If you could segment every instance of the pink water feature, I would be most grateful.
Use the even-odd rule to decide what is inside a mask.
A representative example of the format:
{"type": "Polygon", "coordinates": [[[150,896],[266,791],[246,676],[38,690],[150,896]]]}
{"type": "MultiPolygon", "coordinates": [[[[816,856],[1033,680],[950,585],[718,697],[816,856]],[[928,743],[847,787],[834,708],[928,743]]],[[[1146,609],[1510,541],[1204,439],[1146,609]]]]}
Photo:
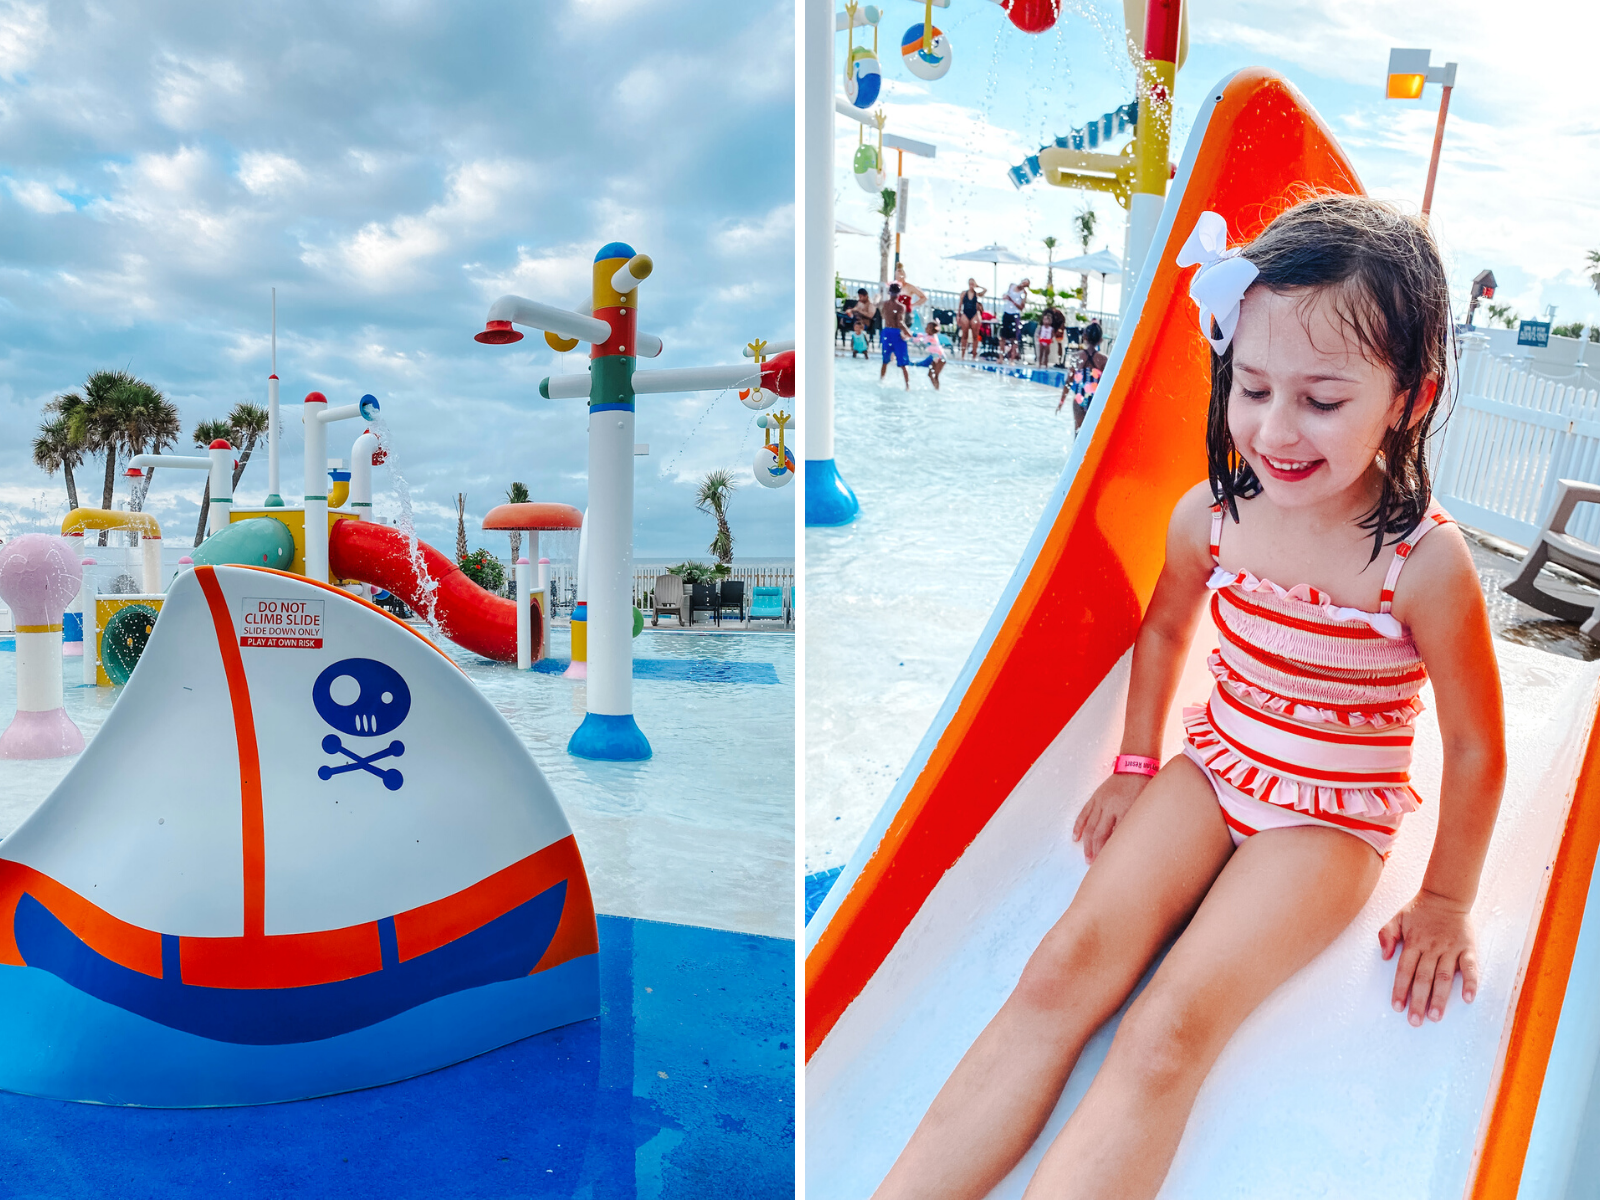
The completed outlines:
{"type": "Polygon", "coordinates": [[[80,589],[83,568],[79,561],[80,550],[64,538],[43,534],[26,534],[0,547],[0,599],[11,609],[16,627],[18,701],[16,716],[0,737],[0,759],[52,758],[78,754],[85,746],[83,735],[64,710],[61,659],[61,631],[64,611],[80,589]]]}

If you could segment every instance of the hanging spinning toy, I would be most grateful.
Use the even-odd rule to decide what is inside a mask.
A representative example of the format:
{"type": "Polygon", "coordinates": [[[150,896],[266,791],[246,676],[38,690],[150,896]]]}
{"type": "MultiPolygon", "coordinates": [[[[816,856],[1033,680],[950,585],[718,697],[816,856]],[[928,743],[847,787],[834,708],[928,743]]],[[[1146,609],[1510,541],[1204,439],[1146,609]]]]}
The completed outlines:
{"type": "Polygon", "coordinates": [[[907,69],[916,77],[930,81],[942,78],[950,69],[952,58],[948,39],[932,22],[932,0],[926,0],[924,21],[909,27],[902,40],[901,53],[907,69]]]}
{"type": "MultiPolygon", "coordinates": [[[[741,389],[738,394],[741,402],[749,409],[758,410],[769,407],[777,398],[777,393],[763,390],[759,385],[754,388],[741,389]]],[[[768,343],[762,339],[757,339],[747,345],[747,351],[758,365],[767,362],[765,350],[768,343]]]]}
{"type": "Polygon", "coordinates": [[[885,115],[881,109],[872,115],[878,129],[878,145],[875,147],[864,142],[864,125],[858,129],[858,147],[853,160],[855,180],[863,190],[875,196],[884,188],[886,181],[882,143],[882,133],[885,115]]]}
{"type": "Polygon", "coordinates": [[[856,108],[870,108],[879,97],[882,82],[881,69],[877,55],[877,41],[876,12],[868,6],[867,19],[873,26],[874,45],[870,52],[866,47],[856,48],[853,44],[853,35],[858,7],[854,2],[845,5],[848,22],[848,45],[844,76],[844,87],[847,100],[856,108]]]}
{"type": "Polygon", "coordinates": [[[780,488],[791,482],[795,471],[795,460],[792,452],[785,446],[785,430],[793,415],[780,411],[770,414],[764,414],[757,418],[757,425],[764,430],[765,444],[755,452],[754,473],[757,481],[768,488],[780,488]],[[778,431],[778,442],[773,444],[771,431],[775,426],[778,431]]]}

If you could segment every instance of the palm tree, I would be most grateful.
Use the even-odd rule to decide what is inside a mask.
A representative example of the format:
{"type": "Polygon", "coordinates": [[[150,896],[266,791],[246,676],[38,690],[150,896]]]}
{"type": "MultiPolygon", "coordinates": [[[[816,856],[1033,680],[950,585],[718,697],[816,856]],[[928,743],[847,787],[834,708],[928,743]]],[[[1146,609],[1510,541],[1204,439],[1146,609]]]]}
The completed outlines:
{"type": "MultiPolygon", "coordinates": [[[[105,468],[102,508],[109,509],[112,503],[118,453],[123,447],[129,409],[136,403],[128,385],[138,382],[124,371],[98,370],[89,375],[81,392],[60,397],[54,404],[67,420],[72,440],[83,447],[86,453],[105,455],[105,468]]],[[[100,530],[98,545],[106,545],[106,530],[100,530]]]]}
{"type": "MultiPolygon", "coordinates": [[[[1097,220],[1097,212],[1086,205],[1074,218],[1073,227],[1076,234],[1083,254],[1087,255],[1095,232],[1097,220]]],[[[1083,272],[1080,281],[1080,298],[1084,307],[1087,307],[1088,290],[1087,292],[1088,272],[1083,272]]]]}
{"type": "MultiPolygon", "coordinates": [[[[181,436],[181,423],[177,408],[156,389],[143,381],[135,379],[124,385],[123,444],[130,454],[160,453],[181,436]]],[[[152,468],[145,471],[142,479],[134,485],[129,506],[131,511],[141,511],[154,475],[152,468]]]]}
{"type": "Polygon", "coordinates": [[[229,431],[228,438],[232,446],[240,449],[240,454],[232,476],[232,488],[236,490],[256,444],[268,432],[269,414],[265,408],[242,400],[234,405],[226,420],[229,431]]]}
{"type": "MultiPolygon", "coordinates": [[[[197,423],[192,434],[193,443],[202,448],[208,448],[217,439],[228,440],[232,432],[231,428],[226,420],[210,420],[197,423]]],[[[210,496],[208,472],[201,503],[199,520],[193,542],[194,546],[199,546],[205,537],[209,512],[210,496]]]]}
{"type": "Polygon", "coordinates": [[[1586,252],[1586,266],[1585,271],[1595,291],[1600,294],[1600,249],[1593,249],[1586,252]]]}
{"type": "Polygon", "coordinates": [[[696,490],[695,507],[700,511],[715,516],[717,523],[717,532],[709,546],[710,553],[724,566],[732,562],[734,539],[727,521],[727,508],[736,485],[730,472],[724,469],[717,469],[706,473],[696,490]]]}
{"type": "Polygon", "coordinates": [[[1058,239],[1053,236],[1047,236],[1042,239],[1047,251],[1047,279],[1045,291],[1048,298],[1054,299],[1053,281],[1053,268],[1050,264],[1058,239]]]}
{"type": "Polygon", "coordinates": [[[1505,328],[1510,329],[1519,321],[1519,315],[1509,303],[1495,304],[1490,303],[1486,307],[1492,321],[1498,320],[1505,328]]]}
{"type": "Polygon", "coordinates": [[[880,293],[886,293],[889,276],[889,257],[893,239],[890,228],[890,221],[897,204],[897,192],[890,188],[882,188],[880,195],[880,204],[872,211],[883,216],[884,220],[880,238],[880,293]]]}
{"type": "Polygon", "coordinates": [[[456,559],[458,563],[465,559],[468,553],[468,549],[464,521],[465,499],[464,493],[457,494],[458,525],[456,539],[456,559]]]}
{"type": "Polygon", "coordinates": [[[82,463],[84,448],[72,439],[69,420],[64,416],[58,415],[42,424],[33,444],[33,461],[51,477],[59,468],[64,474],[70,509],[79,508],[73,469],[82,463]]]}
{"type": "MultiPolygon", "coordinates": [[[[516,504],[529,502],[530,494],[525,484],[518,482],[513,482],[506,494],[508,503],[516,504]]],[[[511,561],[514,565],[520,557],[522,534],[521,530],[511,530],[509,536],[511,555],[511,561]]]]}

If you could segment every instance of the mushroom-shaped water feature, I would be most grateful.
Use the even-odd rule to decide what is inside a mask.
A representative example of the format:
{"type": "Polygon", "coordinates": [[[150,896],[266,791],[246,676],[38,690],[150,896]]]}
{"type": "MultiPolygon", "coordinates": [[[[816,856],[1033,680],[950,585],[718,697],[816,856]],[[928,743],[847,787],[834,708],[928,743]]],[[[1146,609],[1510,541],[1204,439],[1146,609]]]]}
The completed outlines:
{"type": "Polygon", "coordinates": [[[43,534],[24,534],[0,549],[0,599],[11,609],[16,623],[17,713],[0,738],[0,759],[42,759],[78,754],[84,749],[84,736],[65,711],[61,659],[61,635],[64,610],[79,592],[83,571],[77,548],[64,538],[43,534]]]}
{"type": "MultiPolygon", "coordinates": [[[[583,517],[581,511],[570,505],[551,502],[521,502],[495,506],[485,517],[482,524],[484,530],[520,531],[528,535],[527,554],[515,564],[518,612],[517,654],[519,668],[528,669],[534,661],[531,631],[531,595],[536,590],[543,592],[548,581],[544,566],[549,560],[539,558],[539,532],[581,529],[583,517]],[[540,576],[535,584],[531,560],[541,563],[540,576]]],[[[542,637],[538,641],[541,651],[549,645],[549,604],[541,604],[542,637]]]]}

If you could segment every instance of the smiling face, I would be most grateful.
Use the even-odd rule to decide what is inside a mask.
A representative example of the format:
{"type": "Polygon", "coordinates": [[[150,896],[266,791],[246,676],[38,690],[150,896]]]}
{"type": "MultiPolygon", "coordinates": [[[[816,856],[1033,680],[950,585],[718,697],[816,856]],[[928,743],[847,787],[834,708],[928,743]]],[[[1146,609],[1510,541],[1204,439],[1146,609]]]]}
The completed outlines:
{"type": "MultiPolygon", "coordinates": [[[[1402,419],[1405,396],[1396,394],[1390,369],[1366,356],[1362,345],[1340,319],[1328,292],[1278,292],[1256,285],[1245,294],[1233,343],[1233,381],[1228,400],[1228,427],[1235,445],[1274,502],[1287,507],[1313,506],[1351,496],[1366,506],[1379,470],[1374,461],[1389,429],[1402,419]]],[[[1418,399],[1414,420],[1426,409],[1432,386],[1429,382],[1418,399]]]]}

